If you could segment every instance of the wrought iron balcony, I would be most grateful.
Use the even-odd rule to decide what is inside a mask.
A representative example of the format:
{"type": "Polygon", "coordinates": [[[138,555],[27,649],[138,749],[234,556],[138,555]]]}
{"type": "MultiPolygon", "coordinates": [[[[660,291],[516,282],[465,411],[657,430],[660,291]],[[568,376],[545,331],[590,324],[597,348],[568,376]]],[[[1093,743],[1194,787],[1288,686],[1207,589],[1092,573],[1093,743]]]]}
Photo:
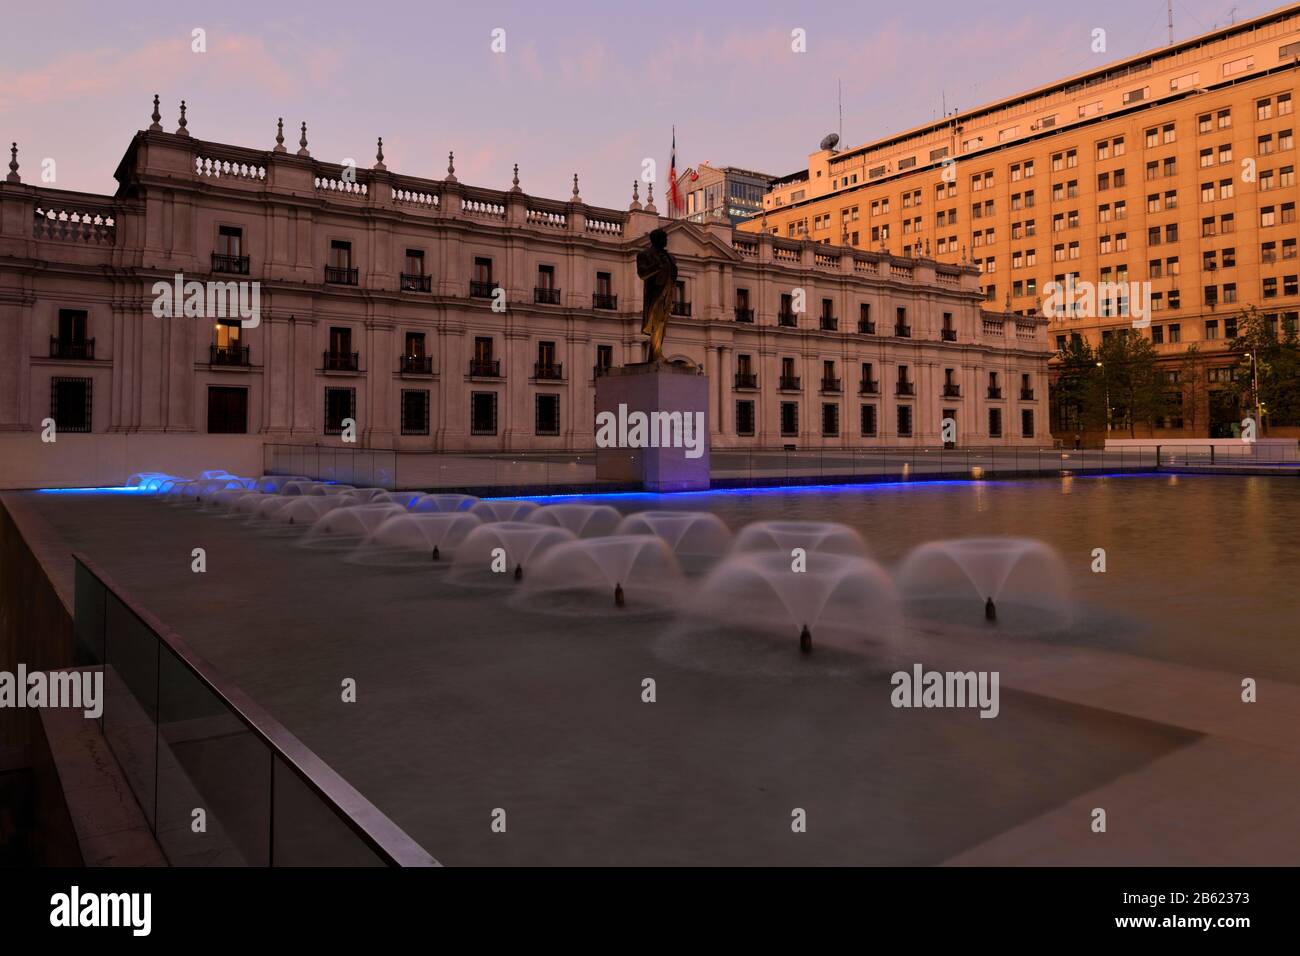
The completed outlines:
{"type": "Polygon", "coordinates": [[[500,377],[500,360],[475,359],[470,361],[468,374],[472,377],[500,377]]]}
{"type": "Polygon", "coordinates": [[[751,308],[737,308],[734,310],[735,322],[754,323],[754,310],[751,308]]]}
{"type": "Polygon", "coordinates": [[[359,352],[333,351],[328,350],[323,353],[323,370],[328,371],[345,371],[354,372],[359,370],[359,352]]]}
{"type": "Polygon", "coordinates": [[[596,309],[613,310],[617,309],[617,296],[612,294],[596,292],[592,296],[592,308],[596,309]]]}
{"type": "Polygon", "coordinates": [[[861,334],[875,334],[876,330],[876,326],[873,321],[860,319],[858,323],[858,332],[861,334]]]}
{"type": "Polygon", "coordinates": [[[692,305],[690,302],[678,301],[674,300],[672,304],[671,311],[672,315],[687,317],[692,316],[692,305]]]}
{"type": "Polygon", "coordinates": [[[941,340],[948,342],[957,342],[957,333],[955,329],[948,329],[946,328],[941,330],[941,340]]]}
{"type": "Polygon", "coordinates": [[[753,372],[743,372],[735,374],[735,389],[757,389],[757,374],[753,372]]]}
{"type": "Polygon", "coordinates": [[[864,379],[860,381],[859,393],[863,395],[871,395],[878,394],[879,390],[879,380],[868,380],[864,379]]]}
{"type": "Polygon", "coordinates": [[[896,386],[896,395],[903,396],[910,396],[915,394],[915,390],[914,383],[899,381],[896,386]]]}
{"type": "Polygon", "coordinates": [[[824,315],[820,317],[820,329],[824,331],[838,331],[838,318],[824,315]]]}
{"type": "Polygon", "coordinates": [[[432,360],[431,356],[403,354],[399,356],[399,371],[404,374],[415,374],[428,375],[432,374],[432,360]]]}
{"type": "Polygon", "coordinates": [[[1034,400],[1034,390],[1031,388],[1022,388],[1020,391],[1020,399],[1025,401],[1034,400]]]}
{"type": "Polygon", "coordinates": [[[534,364],[534,371],[533,378],[539,380],[562,380],[563,376],[562,371],[563,367],[562,363],[543,363],[539,362],[534,364]]]}
{"type": "Polygon", "coordinates": [[[944,384],[942,387],[942,397],[955,398],[960,397],[960,385],[954,384],[944,384]]]}
{"type": "Polygon", "coordinates": [[[801,390],[801,380],[799,376],[781,375],[779,384],[780,390],[793,391],[801,390]]]}
{"type": "Polygon", "coordinates": [[[249,275],[249,257],[244,255],[234,255],[220,254],[213,252],[211,256],[211,272],[245,275],[249,275]]]}
{"type": "Polygon", "coordinates": [[[797,327],[797,314],[793,312],[778,312],[778,325],[785,327],[797,327]]]}
{"type": "Polygon", "coordinates": [[[592,374],[593,379],[599,377],[603,374],[608,374],[612,366],[598,364],[593,366],[592,374]]]}
{"type": "Polygon", "coordinates": [[[210,344],[209,364],[215,366],[223,366],[246,367],[250,365],[250,346],[230,345],[222,346],[214,344],[210,344]]]}
{"type": "Polygon", "coordinates": [[[536,304],[559,305],[561,302],[561,290],[557,288],[541,287],[535,287],[534,292],[534,301],[536,304]]]}
{"type": "Polygon", "coordinates": [[[469,283],[469,295],[473,298],[493,298],[499,284],[492,280],[477,280],[471,279],[469,283]]]}
{"type": "Polygon", "coordinates": [[[330,284],[350,285],[354,286],[358,284],[358,270],[355,268],[325,266],[325,283],[330,284]]]}
{"type": "Polygon", "coordinates": [[[50,358],[84,360],[94,360],[94,353],[95,339],[66,339],[55,336],[50,336],[50,358]]]}
{"type": "Polygon", "coordinates": [[[987,392],[987,397],[990,399],[1001,399],[1003,396],[1001,387],[989,386],[987,392]]]}
{"type": "Polygon", "coordinates": [[[823,378],[821,382],[821,391],[824,393],[840,393],[842,390],[840,378],[823,378]]]}
{"type": "Polygon", "coordinates": [[[400,276],[400,285],[401,291],[418,292],[422,292],[426,293],[431,292],[431,276],[423,274],[418,274],[402,273],[400,276]]]}
{"type": "Polygon", "coordinates": [[[911,329],[910,325],[900,324],[896,324],[894,332],[895,336],[902,337],[911,337],[911,329]]]}

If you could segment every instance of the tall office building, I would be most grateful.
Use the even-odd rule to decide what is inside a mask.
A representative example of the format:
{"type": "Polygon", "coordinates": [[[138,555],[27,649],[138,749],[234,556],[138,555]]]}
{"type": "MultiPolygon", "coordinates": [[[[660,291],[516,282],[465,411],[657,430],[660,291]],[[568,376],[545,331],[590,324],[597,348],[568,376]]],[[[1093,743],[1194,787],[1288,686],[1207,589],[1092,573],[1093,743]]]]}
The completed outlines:
{"type": "Polygon", "coordinates": [[[773,179],[771,175],[731,166],[713,167],[705,162],[686,170],[678,177],[678,189],[685,205],[685,218],[696,223],[715,222],[736,225],[762,212],[764,195],[773,179]]]}
{"type": "Polygon", "coordinates": [[[809,156],[808,169],[775,180],[764,199],[764,214],[739,228],[950,262],[970,261],[979,269],[986,308],[1026,315],[1051,312],[1050,342],[1060,350],[1074,334],[1093,344],[1129,325],[1140,303],[1150,301],[1150,336],[1170,383],[1193,407],[1158,422],[1157,435],[1222,434],[1240,415],[1227,386],[1236,357],[1229,350],[1242,309],[1254,305],[1280,330],[1295,329],[1300,308],[1294,106],[1300,74],[1300,6],[1294,6],[1037,88],[854,148],[819,150],[809,156]],[[1073,301],[1058,305],[1051,292],[1069,282],[1128,284],[1143,300],[1113,299],[1093,310],[1073,301]],[[1179,364],[1191,344],[1208,356],[1204,382],[1181,381],[1179,364]]]}

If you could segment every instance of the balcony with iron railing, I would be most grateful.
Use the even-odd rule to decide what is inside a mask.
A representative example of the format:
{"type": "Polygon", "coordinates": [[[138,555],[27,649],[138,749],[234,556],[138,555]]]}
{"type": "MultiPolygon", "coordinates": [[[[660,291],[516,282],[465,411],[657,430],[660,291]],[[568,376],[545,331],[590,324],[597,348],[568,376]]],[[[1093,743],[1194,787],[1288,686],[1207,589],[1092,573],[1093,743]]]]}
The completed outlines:
{"type": "Polygon", "coordinates": [[[224,345],[210,344],[209,364],[213,366],[242,367],[247,367],[251,364],[250,359],[250,347],[238,345],[224,345]]]}
{"type": "Polygon", "coordinates": [[[399,372],[403,374],[432,375],[432,356],[413,354],[412,355],[404,354],[399,356],[399,372]]]}
{"type": "Polygon", "coordinates": [[[876,328],[874,321],[859,319],[858,324],[858,330],[859,334],[875,334],[876,328]]]}
{"type": "Polygon", "coordinates": [[[606,293],[597,292],[592,294],[592,308],[599,310],[617,310],[617,295],[606,293]]]}
{"type": "Polygon", "coordinates": [[[749,323],[754,323],[754,310],[751,308],[741,308],[737,307],[734,311],[734,317],[736,322],[749,323]]]}
{"type": "Polygon", "coordinates": [[[842,390],[841,379],[824,377],[821,382],[821,392],[829,394],[839,394],[842,390]]]}
{"type": "Polygon", "coordinates": [[[947,342],[957,342],[957,334],[956,329],[946,328],[941,330],[941,340],[947,342]]]}
{"type": "Polygon", "coordinates": [[[534,367],[533,378],[536,380],[549,380],[558,381],[563,379],[563,367],[562,363],[550,362],[535,362],[534,367]]]}
{"type": "Polygon", "coordinates": [[[323,354],[323,370],[327,371],[348,372],[355,372],[359,370],[359,352],[326,350],[323,354]]]}
{"type": "Polygon", "coordinates": [[[692,304],[689,302],[674,300],[671,307],[671,314],[675,316],[688,317],[692,316],[692,304]]]}
{"type": "Polygon", "coordinates": [[[332,284],[356,286],[358,282],[358,269],[346,267],[325,266],[324,273],[324,279],[327,284],[332,284]]]}
{"type": "Polygon", "coordinates": [[[824,331],[838,331],[838,317],[823,315],[820,318],[819,328],[824,331]]]}
{"type": "Polygon", "coordinates": [[[600,377],[603,374],[607,376],[613,366],[597,364],[592,366],[592,375],[593,379],[600,377]]]}
{"type": "Polygon", "coordinates": [[[898,337],[911,337],[911,326],[904,324],[896,324],[894,328],[894,334],[898,337]]]}
{"type": "Polygon", "coordinates": [[[914,383],[910,382],[900,381],[896,385],[896,395],[901,396],[911,396],[915,394],[914,383]]]}
{"type": "Polygon", "coordinates": [[[757,389],[757,374],[753,372],[739,372],[735,374],[735,389],[757,389]]]}
{"type": "Polygon", "coordinates": [[[797,313],[783,311],[778,313],[778,326],[793,328],[797,326],[797,313]]]}
{"type": "Polygon", "coordinates": [[[869,380],[865,379],[860,381],[859,394],[864,395],[874,395],[879,393],[879,381],[874,379],[869,380]]]}
{"type": "Polygon", "coordinates": [[[484,359],[472,359],[469,364],[469,369],[468,374],[471,377],[490,378],[500,378],[500,360],[484,359]]]}
{"type": "Polygon", "coordinates": [[[415,273],[400,273],[400,287],[401,291],[427,293],[431,292],[431,276],[425,274],[415,273]]]}
{"type": "Polygon", "coordinates": [[[561,290],[557,288],[545,287],[535,287],[534,292],[534,304],[561,305],[561,290]]]}
{"type": "Polygon", "coordinates": [[[1034,389],[1030,388],[1020,388],[1020,399],[1024,401],[1030,401],[1034,399],[1034,389]]]}
{"type": "Polygon", "coordinates": [[[222,273],[242,275],[249,275],[249,257],[245,255],[233,255],[223,254],[212,252],[211,257],[211,271],[215,273],[222,273]]]}
{"type": "Polygon", "coordinates": [[[799,376],[787,375],[780,375],[779,388],[784,391],[801,391],[801,379],[799,376]]]}
{"type": "Polygon", "coordinates": [[[94,360],[95,339],[73,339],[50,336],[50,358],[77,360],[94,360]]]}
{"type": "Polygon", "coordinates": [[[492,280],[481,280],[471,279],[469,282],[469,294],[471,298],[493,298],[498,287],[498,283],[492,280]]]}
{"type": "Polygon", "coordinates": [[[942,386],[942,397],[949,398],[959,398],[961,394],[960,385],[956,384],[948,383],[942,386]]]}
{"type": "Polygon", "coordinates": [[[1002,399],[1003,395],[1002,388],[994,386],[989,386],[987,390],[987,398],[992,399],[1002,399]]]}

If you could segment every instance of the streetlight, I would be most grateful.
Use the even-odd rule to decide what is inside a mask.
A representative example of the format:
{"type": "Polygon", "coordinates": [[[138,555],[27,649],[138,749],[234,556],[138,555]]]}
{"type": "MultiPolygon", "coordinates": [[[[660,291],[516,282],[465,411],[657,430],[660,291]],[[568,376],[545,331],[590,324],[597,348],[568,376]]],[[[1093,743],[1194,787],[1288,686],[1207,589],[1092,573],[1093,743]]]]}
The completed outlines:
{"type": "MultiPolygon", "coordinates": [[[[1107,432],[1111,431],[1111,408],[1109,400],[1109,388],[1108,383],[1103,370],[1103,381],[1105,393],[1106,418],[1107,432]]],[[[1099,369],[1103,369],[1103,361],[1097,361],[1095,366],[1099,369]]]]}
{"type": "Polygon", "coordinates": [[[1256,357],[1252,351],[1246,353],[1252,364],[1252,388],[1256,413],[1255,418],[1257,433],[1262,433],[1262,406],[1260,402],[1260,398],[1258,378],[1258,369],[1256,357]]]}

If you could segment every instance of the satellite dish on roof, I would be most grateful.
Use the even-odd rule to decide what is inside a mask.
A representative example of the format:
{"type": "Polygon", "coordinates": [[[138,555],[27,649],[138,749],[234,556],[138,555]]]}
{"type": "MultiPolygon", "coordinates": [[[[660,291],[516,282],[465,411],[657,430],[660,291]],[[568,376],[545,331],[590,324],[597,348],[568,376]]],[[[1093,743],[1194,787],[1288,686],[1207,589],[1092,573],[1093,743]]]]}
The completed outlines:
{"type": "Polygon", "coordinates": [[[833,150],[838,145],[840,138],[839,133],[830,133],[821,140],[820,145],[820,150],[833,150]]]}

